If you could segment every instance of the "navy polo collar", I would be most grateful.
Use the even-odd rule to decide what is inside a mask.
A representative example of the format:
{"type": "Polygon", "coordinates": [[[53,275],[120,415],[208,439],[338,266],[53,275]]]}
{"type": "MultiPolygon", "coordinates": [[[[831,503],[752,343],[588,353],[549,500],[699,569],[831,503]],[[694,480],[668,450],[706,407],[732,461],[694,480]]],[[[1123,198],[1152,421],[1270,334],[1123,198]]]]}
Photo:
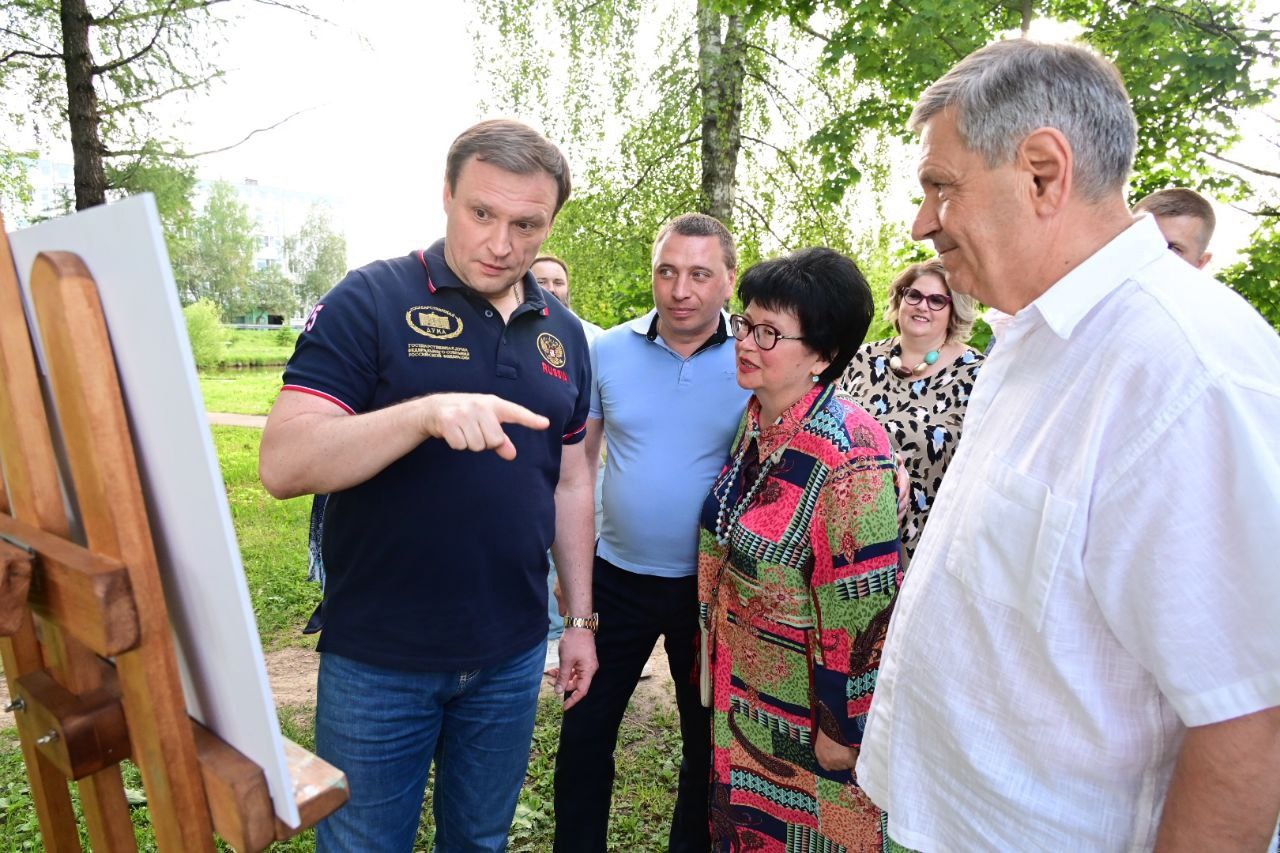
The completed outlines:
{"type": "MultiPolygon", "coordinates": [[[[460,280],[448,264],[444,255],[445,240],[439,239],[426,250],[420,250],[416,253],[426,273],[428,291],[434,293],[441,289],[455,289],[463,292],[472,298],[484,300],[485,298],[460,280]]],[[[537,284],[531,271],[526,271],[522,278],[523,290],[523,300],[511,316],[531,310],[544,318],[550,314],[542,289],[537,284]]]]}

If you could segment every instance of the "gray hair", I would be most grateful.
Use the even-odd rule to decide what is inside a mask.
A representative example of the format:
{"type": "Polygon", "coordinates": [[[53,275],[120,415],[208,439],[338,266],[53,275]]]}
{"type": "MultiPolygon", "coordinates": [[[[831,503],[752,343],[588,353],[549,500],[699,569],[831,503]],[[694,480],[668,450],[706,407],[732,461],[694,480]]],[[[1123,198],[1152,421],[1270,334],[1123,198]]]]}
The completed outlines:
{"type": "Polygon", "coordinates": [[[714,217],[700,213],[686,213],[671,219],[662,226],[654,242],[651,257],[651,263],[656,261],[659,248],[664,240],[669,234],[674,233],[684,236],[703,237],[716,237],[720,243],[726,268],[730,270],[737,270],[737,258],[736,245],[732,235],[724,224],[714,217]]]}
{"type": "Polygon", "coordinates": [[[555,180],[557,187],[557,200],[553,213],[558,213],[571,193],[570,170],[566,159],[555,145],[536,131],[524,124],[512,120],[496,119],[478,123],[460,134],[451,145],[446,159],[446,180],[451,191],[456,189],[457,181],[464,165],[473,157],[514,174],[528,175],[543,171],[555,180]]]}
{"type": "Polygon", "coordinates": [[[897,314],[905,291],[919,279],[927,275],[937,276],[946,286],[951,302],[946,332],[946,343],[966,343],[970,337],[977,314],[977,301],[972,297],[952,290],[948,281],[945,268],[939,259],[935,258],[927,261],[911,264],[895,277],[889,288],[885,319],[900,333],[897,314]]]}
{"type": "Polygon", "coordinates": [[[1073,148],[1075,186],[1085,200],[1096,202],[1127,183],[1136,148],[1136,121],[1123,80],[1113,64],[1084,47],[1016,39],[993,43],[970,54],[926,90],[915,107],[907,126],[918,133],[931,118],[947,109],[953,110],[956,128],[965,145],[993,167],[1010,163],[1023,140],[1037,128],[1052,127],[1062,132],[1073,148]]]}

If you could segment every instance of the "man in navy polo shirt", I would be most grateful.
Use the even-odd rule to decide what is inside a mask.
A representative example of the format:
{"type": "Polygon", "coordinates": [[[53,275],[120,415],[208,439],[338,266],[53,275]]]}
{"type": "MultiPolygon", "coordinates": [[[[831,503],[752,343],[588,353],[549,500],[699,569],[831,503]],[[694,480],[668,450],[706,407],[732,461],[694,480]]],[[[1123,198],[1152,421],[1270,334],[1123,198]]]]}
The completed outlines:
{"type": "Polygon", "coordinates": [[[590,395],[590,370],[585,338],[576,317],[538,288],[528,270],[570,189],[568,166],[554,144],[516,122],[493,120],[459,135],[448,155],[444,191],[446,237],[428,249],[352,271],[314,309],[285,372],[285,386],[268,419],[259,456],[262,482],[275,497],[330,493],[322,529],[326,583],[316,723],[317,753],[347,773],[351,801],[318,827],[319,850],[406,851],[413,847],[429,770],[435,761],[435,843],[438,850],[503,850],[529,757],[546,633],[546,553],[553,540],[568,612],[557,690],[572,692],[566,708],[586,697],[596,667],[591,606],[592,474],[583,442],[590,395]]]}
{"type": "Polygon", "coordinates": [[[703,500],[722,467],[749,394],[737,385],[734,346],[723,310],[735,282],[736,248],[725,225],[705,214],[685,214],[662,226],[652,256],[654,311],[606,332],[592,344],[593,389],[586,441],[588,455],[595,459],[603,436],[609,442],[603,489],[603,522],[595,558],[593,595],[601,616],[597,647],[601,667],[590,694],[564,715],[555,773],[556,851],[605,852],[614,770],[613,754],[623,713],[659,636],[664,636],[681,723],[683,752],[676,803],[669,835],[669,851],[706,851],[710,846],[707,805],[711,747],[709,710],[702,706],[694,669],[698,635],[696,573],[698,516],[703,500]]]}

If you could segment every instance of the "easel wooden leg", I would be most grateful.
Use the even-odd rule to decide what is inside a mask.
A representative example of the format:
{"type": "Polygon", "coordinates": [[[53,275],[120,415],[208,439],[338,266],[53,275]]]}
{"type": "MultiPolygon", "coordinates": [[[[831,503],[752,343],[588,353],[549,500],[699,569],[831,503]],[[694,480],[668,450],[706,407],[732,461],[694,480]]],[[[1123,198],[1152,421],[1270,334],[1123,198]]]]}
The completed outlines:
{"type": "Polygon", "coordinates": [[[33,272],[32,285],[69,474],[89,548],[70,543],[51,431],[8,244],[0,218],[0,461],[4,462],[0,493],[0,530],[9,540],[0,544],[0,651],[12,696],[22,700],[17,722],[46,849],[60,853],[81,850],[66,778],[78,778],[90,842],[96,851],[131,851],[137,848],[117,762],[131,753],[142,774],[158,848],[168,851],[213,851],[213,825],[235,849],[254,852],[312,826],[347,800],[344,774],[290,743],[286,751],[302,826],[290,829],[275,819],[264,770],[206,730],[195,731],[187,712],[156,555],[114,360],[95,286],[79,257],[59,252],[40,254],[33,272]]]}
{"type": "MultiPolygon", "coordinates": [[[[68,533],[48,420],[44,408],[11,252],[0,221],[0,342],[0,450],[6,464],[8,510],[14,517],[64,537],[68,533]]],[[[119,766],[104,769],[78,784],[92,846],[100,850],[136,851],[136,843],[119,766]]],[[[35,749],[27,731],[22,738],[27,764],[33,769],[33,788],[47,848],[81,850],[65,779],[35,749]]],[[[50,622],[41,625],[46,663],[64,685],[81,693],[100,686],[100,662],[91,652],[50,622]]],[[[16,679],[45,665],[30,615],[18,634],[1,646],[11,696],[16,679]]]]}
{"type": "Polygon", "coordinates": [[[117,657],[116,665],[134,756],[148,791],[165,791],[168,796],[153,799],[150,808],[157,841],[162,849],[187,851],[212,850],[212,828],[185,703],[158,566],[122,396],[96,286],[80,258],[65,252],[39,254],[33,268],[31,287],[49,368],[55,403],[63,428],[66,453],[88,545],[94,552],[122,561],[128,568],[140,626],[140,646],[117,657]]]}
{"type": "MultiPolygon", "coordinates": [[[[32,796],[40,823],[45,850],[60,853],[79,852],[81,848],[68,786],[65,777],[35,749],[33,739],[20,729],[20,740],[31,784],[32,796]]],[[[15,683],[20,674],[41,669],[42,662],[32,620],[30,616],[14,637],[0,639],[0,651],[11,696],[16,695],[15,683]]]]}
{"type": "MultiPolygon", "coordinates": [[[[78,782],[82,807],[92,846],[95,850],[135,852],[137,845],[119,765],[112,765],[78,782]]],[[[43,627],[45,649],[50,661],[50,668],[59,682],[75,693],[85,693],[102,686],[102,664],[95,655],[63,632],[46,622],[43,627]]]]}

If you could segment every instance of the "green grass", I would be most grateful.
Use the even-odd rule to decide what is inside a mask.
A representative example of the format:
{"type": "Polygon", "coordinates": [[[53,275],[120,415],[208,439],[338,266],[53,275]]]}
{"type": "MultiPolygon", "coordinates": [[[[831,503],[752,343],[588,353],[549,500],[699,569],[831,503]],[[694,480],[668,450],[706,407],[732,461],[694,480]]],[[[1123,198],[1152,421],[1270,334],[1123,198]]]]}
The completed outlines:
{"type": "Polygon", "coordinates": [[[273,330],[246,330],[228,329],[228,348],[223,360],[223,366],[256,367],[278,365],[284,365],[292,354],[298,333],[291,329],[273,330]]]}
{"type": "MultiPolygon", "coordinates": [[[[661,706],[650,713],[631,704],[621,727],[615,756],[616,773],[607,849],[657,853],[666,849],[679,765],[680,747],[679,729],[673,711],[661,706]]],[[[530,853],[551,850],[554,837],[553,776],[561,716],[560,698],[544,696],[539,705],[528,769],[508,839],[511,853],[530,853]]],[[[414,850],[430,850],[435,837],[430,797],[433,784],[428,786],[428,794],[414,850]]]]}
{"type": "Polygon", "coordinates": [[[281,388],[281,370],[273,368],[264,369],[205,372],[200,373],[199,380],[207,411],[256,415],[267,415],[281,388]]]}
{"type": "Polygon", "coordinates": [[[265,650],[311,641],[298,633],[319,600],[319,587],[307,580],[307,539],[311,497],[303,497],[282,501],[272,498],[264,489],[258,477],[258,450],[262,430],[243,427],[213,426],[212,430],[224,477],[233,520],[241,550],[252,603],[265,650]]]}

